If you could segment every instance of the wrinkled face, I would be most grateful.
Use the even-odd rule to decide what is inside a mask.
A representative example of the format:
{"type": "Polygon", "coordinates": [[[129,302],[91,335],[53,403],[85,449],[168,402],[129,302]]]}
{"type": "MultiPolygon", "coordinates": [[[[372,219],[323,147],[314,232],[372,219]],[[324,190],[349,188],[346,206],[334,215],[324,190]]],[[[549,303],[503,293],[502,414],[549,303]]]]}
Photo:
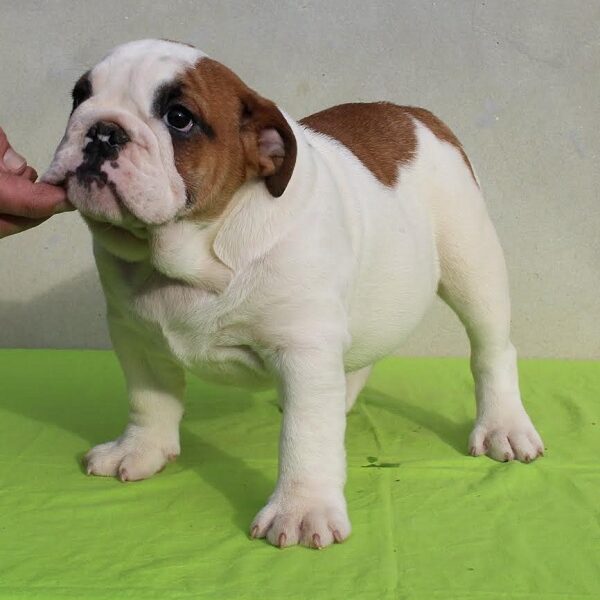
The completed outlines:
{"type": "Polygon", "coordinates": [[[66,186],[69,199],[88,220],[111,223],[135,232],[177,219],[209,220],[218,218],[235,192],[249,179],[262,177],[272,196],[282,195],[293,170],[296,153],[295,139],[287,121],[273,103],[255,93],[227,68],[187,45],[160,40],[143,40],[118,47],[79,80],[73,91],[73,108],[64,137],[43,180],[66,186]]]}

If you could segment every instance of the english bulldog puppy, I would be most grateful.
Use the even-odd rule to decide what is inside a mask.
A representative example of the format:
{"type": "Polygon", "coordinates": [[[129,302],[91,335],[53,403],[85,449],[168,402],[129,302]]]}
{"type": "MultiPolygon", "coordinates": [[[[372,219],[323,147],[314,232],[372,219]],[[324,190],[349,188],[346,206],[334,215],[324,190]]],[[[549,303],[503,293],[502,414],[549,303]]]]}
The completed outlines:
{"type": "Polygon", "coordinates": [[[443,122],[424,109],[382,102],[341,104],[297,121],[249,87],[228,68],[191,46],[163,40],[142,40],[117,47],[76,83],[67,131],[43,180],[64,186],[92,232],[95,257],[107,303],[110,334],[126,378],[130,404],[130,420],[120,438],[92,448],[87,455],[87,473],[134,481],[152,476],[180,453],[179,431],[186,370],[208,380],[244,386],[278,386],[283,411],[278,479],[273,493],[250,527],[251,536],[281,547],[297,544],[318,548],[347,539],[351,529],[345,498],[345,415],[364,386],[374,362],[394,352],[420,320],[438,293],[464,323],[471,345],[478,415],[467,446],[473,456],[485,454],[496,460],[530,462],[543,453],[543,444],[521,402],[515,349],[509,338],[510,307],[505,260],[473,169],[458,139],[443,122]]]}

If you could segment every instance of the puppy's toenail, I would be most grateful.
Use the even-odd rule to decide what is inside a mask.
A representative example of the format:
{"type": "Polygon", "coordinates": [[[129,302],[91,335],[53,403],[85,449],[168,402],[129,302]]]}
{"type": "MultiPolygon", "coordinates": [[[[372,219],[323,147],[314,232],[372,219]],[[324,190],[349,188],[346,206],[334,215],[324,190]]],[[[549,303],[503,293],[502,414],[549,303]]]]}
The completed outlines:
{"type": "Polygon", "coordinates": [[[286,541],[286,535],[285,533],[281,533],[279,536],[278,541],[278,545],[281,549],[283,547],[286,541]]]}
{"type": "Polygon", "coordinates": [[[332,531],[333,537],[336,543],[340,543],[343,541],[342,537],[340,533],[337,529],[336,529],[332,531]]]}
{"type": "Polygon", "coordinates": [[[250,535],[251,538],[256,538],[258,531],[258,525],[255,525],[252,529],[250,535]]]}
{"type": "Polygon", "coordinates": [[[313,547],[316,549],[322,549],[322,546],[319,534],[315,533],[314,535],[313,533],[312,539],[313,547]]]}

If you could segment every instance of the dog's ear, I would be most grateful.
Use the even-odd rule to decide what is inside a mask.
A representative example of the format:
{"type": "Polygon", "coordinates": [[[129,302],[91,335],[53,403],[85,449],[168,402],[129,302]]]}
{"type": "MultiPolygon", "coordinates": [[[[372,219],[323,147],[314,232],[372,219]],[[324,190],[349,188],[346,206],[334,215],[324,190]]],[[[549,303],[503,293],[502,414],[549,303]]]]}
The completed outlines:
{"type": "Polygon", "coordinates": [[[241,98],[241,106],[240,131],[248,168],[250,174],[264,178],[268,191],[275,197],[281,196],[285,190],[292,175],[296,159],[297,148],[295,137],[291,128],[281,112],[273,102],[262,97],[249,89],[241,98]]]}

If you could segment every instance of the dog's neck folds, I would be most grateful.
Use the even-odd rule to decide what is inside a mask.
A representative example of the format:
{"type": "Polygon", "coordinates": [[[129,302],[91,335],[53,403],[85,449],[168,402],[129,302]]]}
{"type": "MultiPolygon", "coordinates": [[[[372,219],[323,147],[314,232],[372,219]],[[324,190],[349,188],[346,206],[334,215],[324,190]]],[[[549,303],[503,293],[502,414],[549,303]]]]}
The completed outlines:
{"type": "Polygon", "coordinates": [[[171,278],[219,292],[227,286],[233,275],[274,247],[294,225],[302,211],[306,209],[311,200],[311,188],[315,185],[316,169],[302,129],[297,123],[289,120],[297,139],[298,149],[296,168],[284,194],[278,198],[272,197],[261,180],[248,181],[235,193],[225,212],[213,223],[202,223],[183,219],[148,228],[148,239],[142,239],[123,229],[89,222],[90,227],[97,241],[112,255],[127,262],[148,262],[159,272],[171,278]]]}

